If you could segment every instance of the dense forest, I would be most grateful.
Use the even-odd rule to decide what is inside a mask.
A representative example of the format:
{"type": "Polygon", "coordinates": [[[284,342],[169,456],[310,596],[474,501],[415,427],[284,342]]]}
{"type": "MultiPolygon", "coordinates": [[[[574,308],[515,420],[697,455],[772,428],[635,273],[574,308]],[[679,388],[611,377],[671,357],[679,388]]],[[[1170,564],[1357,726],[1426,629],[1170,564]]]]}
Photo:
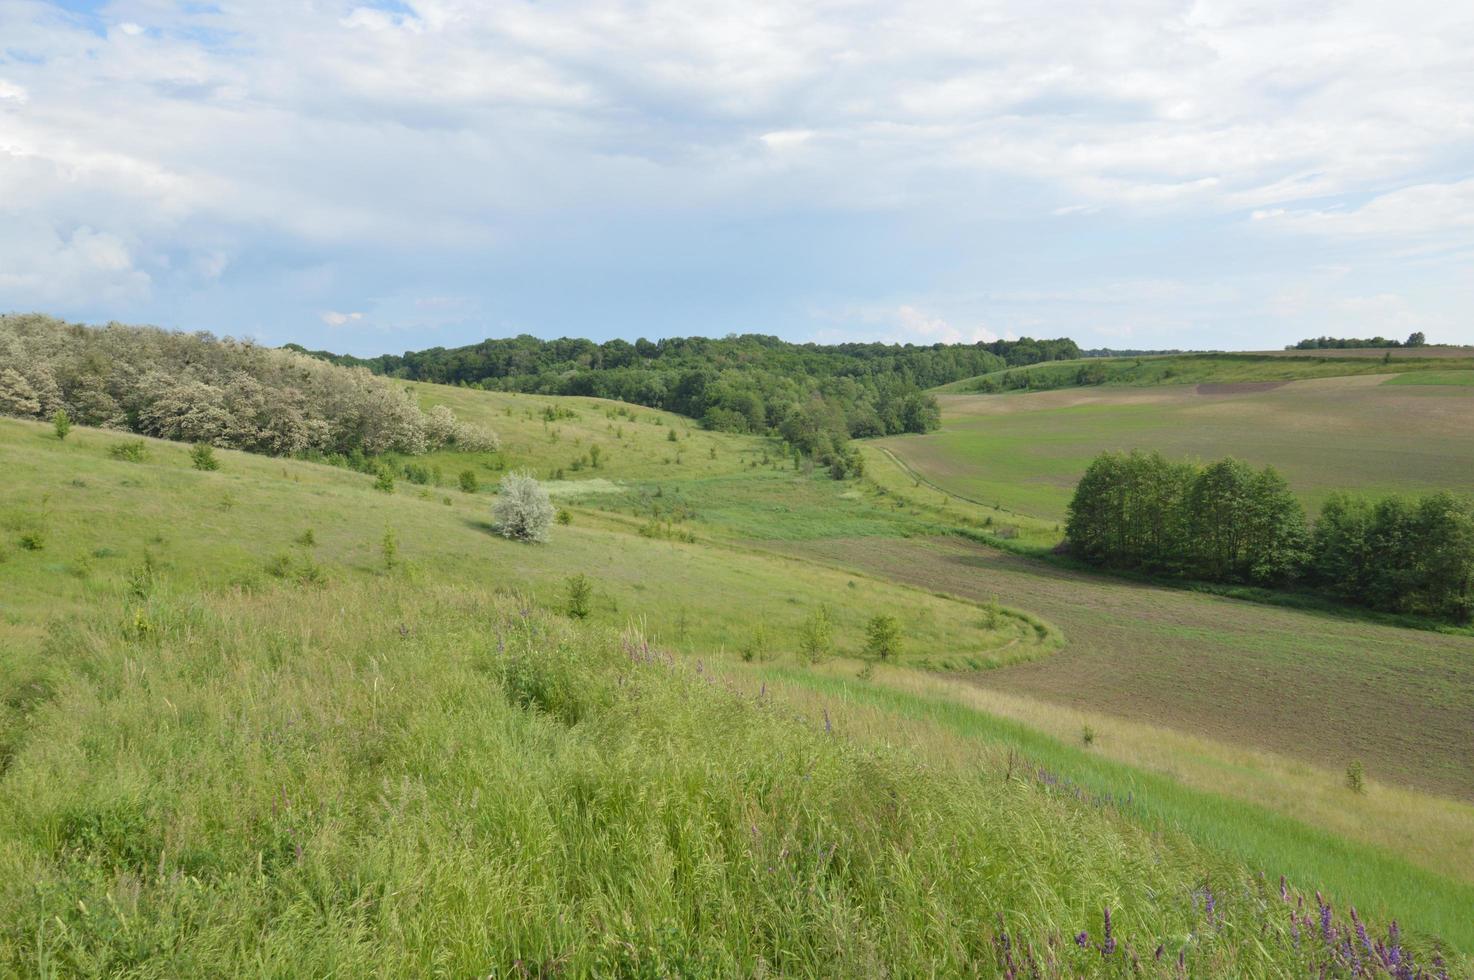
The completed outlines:
{"type": "Polygon", "coordinates": [[[445,408],[422,412],[402,387],[364,370],[338,366],[296,353],[213,336],[115,324],[93,329],[38,315],[0,315],[0,414],[128,430],[145,435],[275,455],[416,453],[451,444],[477,452],[497,448],[496,435],[458,420],[445,408]]]}
{"type": "Polygon", "coordinates": [[[1343,338],[1323,337],[1304,339],[1291,346],[1287,346],[1286,350],[1356,349],[1373,348],[1423,347],[1427,344],[1425,336],[1422,332],[1413,332],[1406,341],[1401,342],[1379,336],[1371,338],[1343,338]]]}
{"type": "Polygon", "coordinates": [[[1101,453],[1081,478],[1069,508],[1067,535],[1071,552],[1092,564],[1218,582],[1240,582],[1276,586],[1298,580],[1348,601],[1388,611],[1416,613],[1466,622],[1474,615],[1474,499],[1442,491],[1415,499],[1393,496],[1372,502],[1338,493],[1327,500],[1313,529],[1284,479],[1271,467],[1256,471],[1240,460],[1226,459],[1204,466],[1134,451],[1128,454],[1101,453]]]}
{"type": "Polygon", "coordinates": [[[774,433],[842,475],[858,464],[858,457],[845,446],[849,438],[927,431],[940,424],[937,403],[923,389],[1012,366],[1079,357],[1074,341],[1021,339],[971,345],[795,344],[764,335],[603,342],[575,339],[545,341],[526,335],[449,349],[443,348],[363,359],[321,351],[298,350],[345,366],[360,366],[390,377],[511,391],[610,398],[671,411],[700,420],[707,428],[737,432],[774,433]]]}

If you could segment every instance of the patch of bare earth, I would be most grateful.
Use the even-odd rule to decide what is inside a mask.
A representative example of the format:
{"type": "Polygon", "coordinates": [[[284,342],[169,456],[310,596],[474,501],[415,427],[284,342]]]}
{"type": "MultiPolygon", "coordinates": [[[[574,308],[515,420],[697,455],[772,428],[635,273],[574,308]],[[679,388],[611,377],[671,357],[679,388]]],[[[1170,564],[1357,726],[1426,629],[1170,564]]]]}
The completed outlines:
{"type": "Polygon", "coordinates": [[[1358,758],[1375,777],[1461,798],[1474,800],[1474,638],[1402,629],[1361,620],[1245,602],[1073,571],[951,538],[895,540],[870,538],[802,542],[784,546],[793,552],[974,601],[996,600],[1037,614],[1064,631],[1065,649],[1036,662],[970,675],[978,685],[1268,749],[1337,769],[1358,758]]]}

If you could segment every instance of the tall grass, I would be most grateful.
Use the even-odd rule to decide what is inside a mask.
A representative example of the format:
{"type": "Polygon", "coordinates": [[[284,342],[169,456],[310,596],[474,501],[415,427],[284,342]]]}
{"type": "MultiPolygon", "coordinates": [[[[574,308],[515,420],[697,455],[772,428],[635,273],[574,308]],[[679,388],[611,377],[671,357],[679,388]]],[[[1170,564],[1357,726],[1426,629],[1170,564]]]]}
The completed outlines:
{"type": "Polygon", "coordinates": [[[621,636],[539,613],[515,594],[496,599],[474,589],[419,587],[388,577],[301,590],[269,588],[212,595],[124,595],[50,634],[40,658],[1,667],[11,740],[0,797],[0,972],[42,975],[221,976],[252,975],[998,975],[1032,962],[1042,975],[1177,973],[1245,976],[1311,972],[1334,954],[1295,939],[1278,889],[1174,836],[1143,828],[1119,813],[996,771],[967,776],[928,766],[904,749],[859,745],[769,698],[746,696],[652,648],[636,630],[621,636]]]}

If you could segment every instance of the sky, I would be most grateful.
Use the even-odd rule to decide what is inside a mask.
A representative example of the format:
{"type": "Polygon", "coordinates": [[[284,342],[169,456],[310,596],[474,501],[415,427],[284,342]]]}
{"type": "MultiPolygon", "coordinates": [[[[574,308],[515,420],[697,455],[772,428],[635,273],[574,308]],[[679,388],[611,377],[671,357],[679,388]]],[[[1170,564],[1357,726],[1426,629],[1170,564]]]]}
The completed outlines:
{"type": "Polygon", "coordinates": [[[1073,336],[1083,347],[1265,349],[1313,336],[1427,335],[1431,342],[1474,343],[1474,5],[1445,0],[1233,2],[973,0],[418,0],[372,4],[327,0],[221,2],[0,0],[0,311],[40,311],[78,321],[145,323],[369,355],[515,335],[649,338],[759,331],[798,341],[971,342],[1021,336],[1073,336]]]}

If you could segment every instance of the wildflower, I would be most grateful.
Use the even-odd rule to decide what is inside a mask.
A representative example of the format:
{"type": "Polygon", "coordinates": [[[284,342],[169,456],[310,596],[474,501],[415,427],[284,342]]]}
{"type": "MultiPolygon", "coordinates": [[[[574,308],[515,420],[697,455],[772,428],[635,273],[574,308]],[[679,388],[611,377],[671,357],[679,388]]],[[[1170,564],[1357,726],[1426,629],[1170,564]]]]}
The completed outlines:
{"type": "Polygon", "coordinates": [[[1088,933],[1083,930],[1075,936],[1075,942],[1078,947],[1085,948],[1089,946],[1089,940],[1088,933]]]}
{"type": "Polygon", "coordinates": [[[1289,898],[1285,875],[1280,875],[1280,891],[1282,902],[1288,902],[1289,898]]]}
{"type": "Polygon", "coordinates": [[[1104,941],[1101,948],[1102,955],[1108,956],[1113,954],[1116,950],[1117,944],[1113,936],[1111,914],[1109,907],[1104,907],[1104,941]]]}

